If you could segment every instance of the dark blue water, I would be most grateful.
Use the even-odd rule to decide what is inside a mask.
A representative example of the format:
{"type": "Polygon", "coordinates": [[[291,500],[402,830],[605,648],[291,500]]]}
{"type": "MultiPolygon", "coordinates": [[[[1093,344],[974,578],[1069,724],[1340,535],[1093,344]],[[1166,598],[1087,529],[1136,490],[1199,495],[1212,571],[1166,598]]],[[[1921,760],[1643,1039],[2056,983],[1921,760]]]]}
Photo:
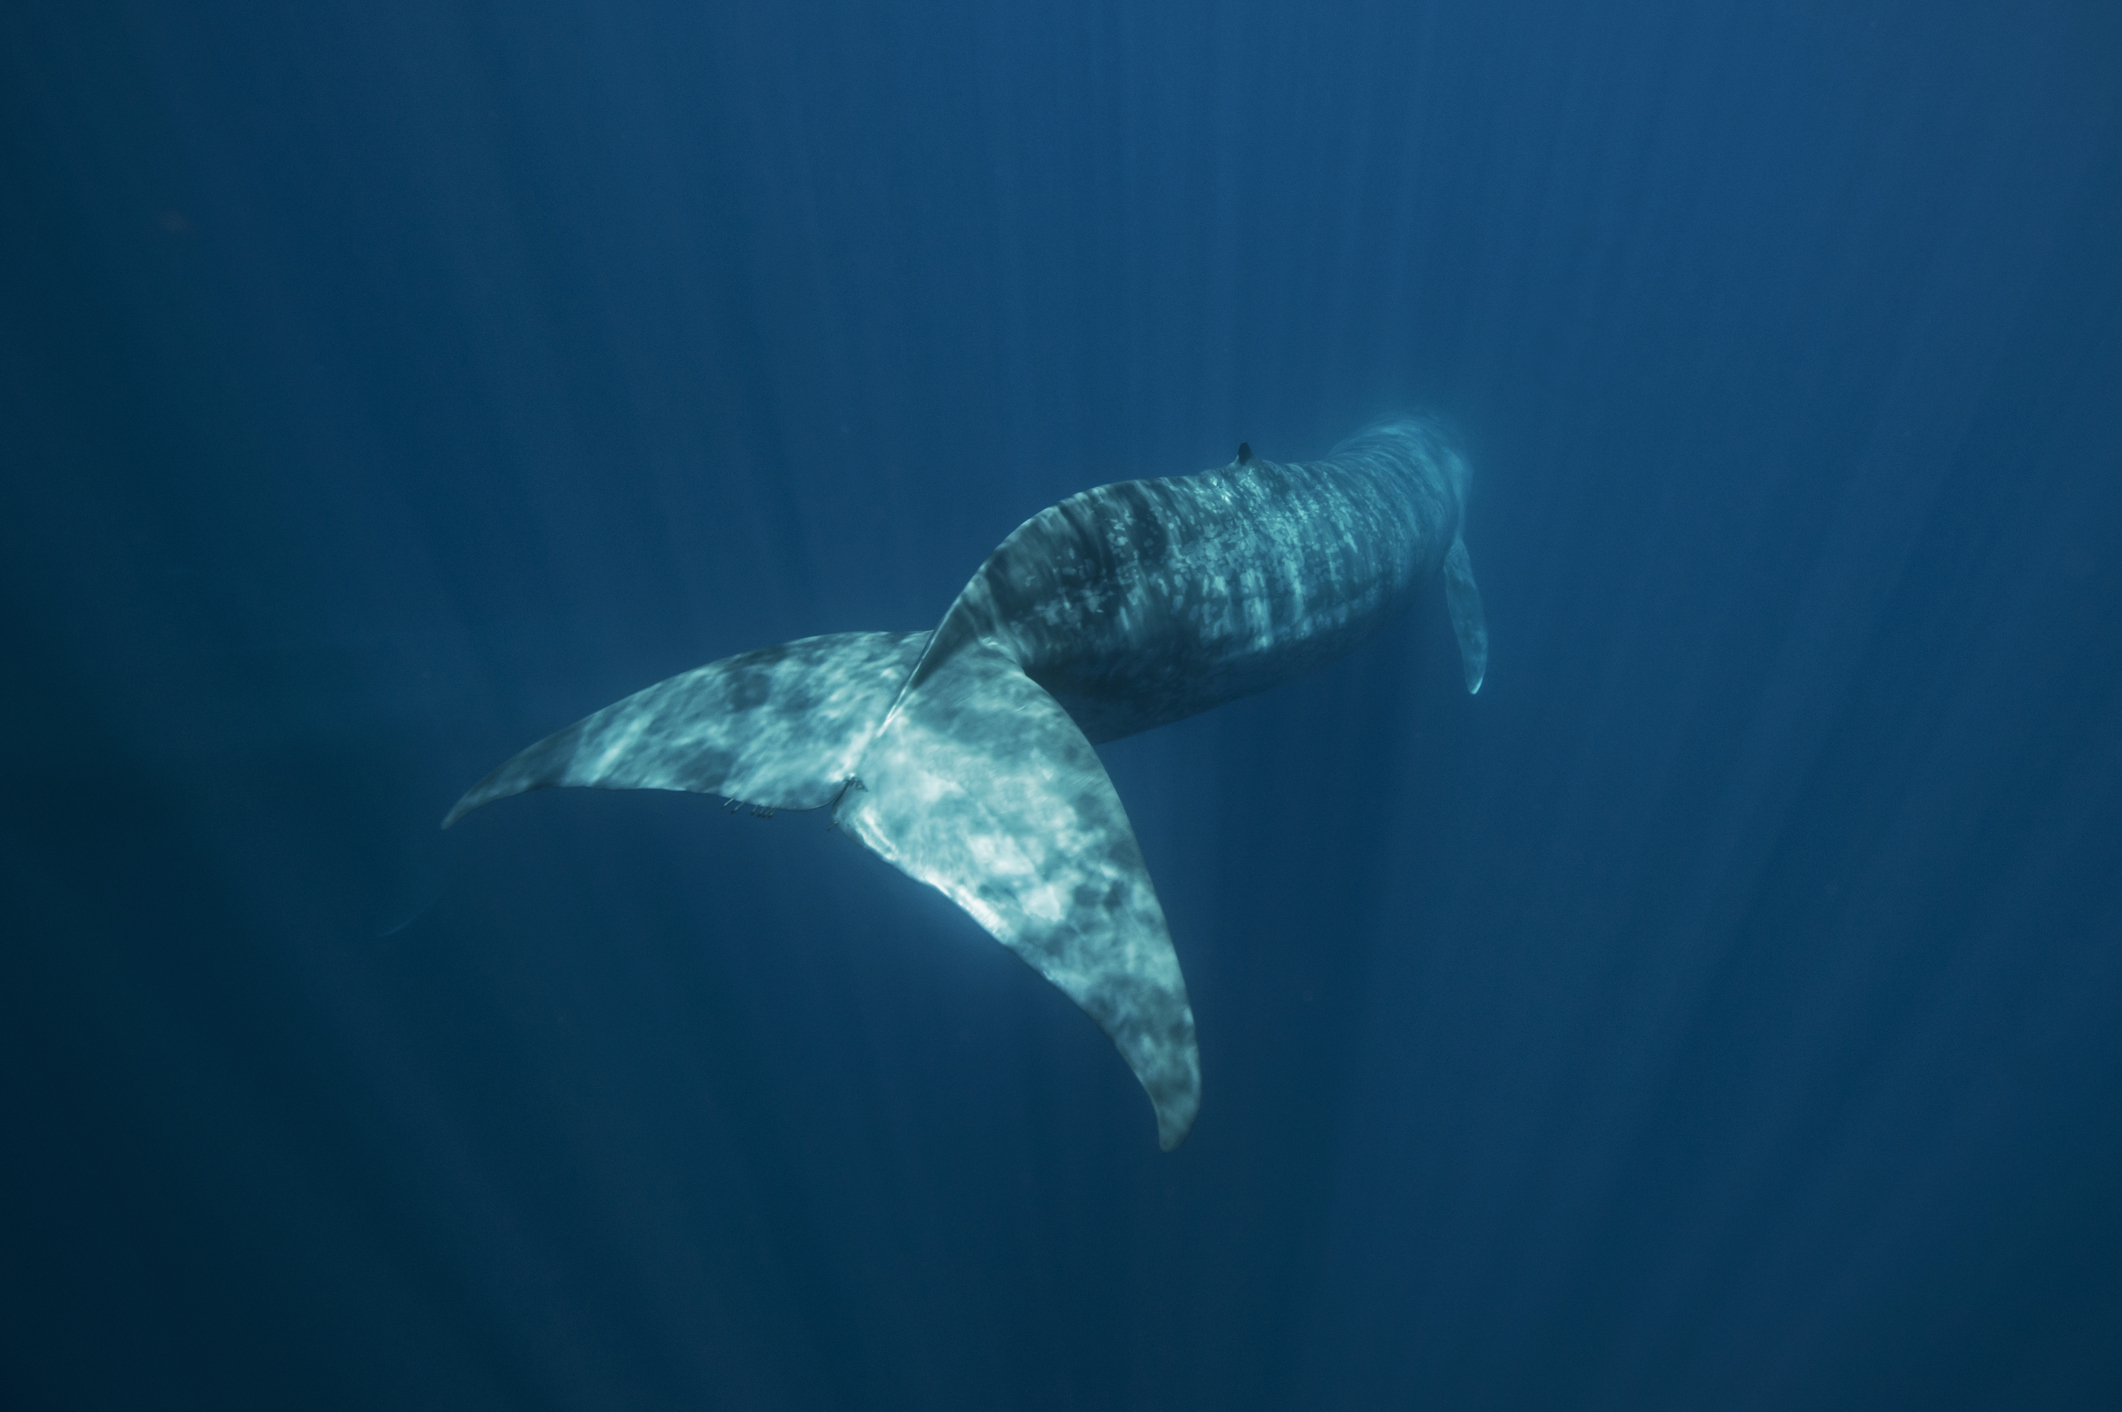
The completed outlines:
{"type": "Polygon", "coordinates": [[[2106,4],[728,5],[434,2],[154,5],[11,4],[0,22],[0,578],[7,754],[0,959],[0,1401],[10,1407],[863,1408],[2113,1408],[2122,1398],[2122,23],[2106,4]],[[1163,1156],[1141,1090],[1088,1021],[956,910],[799,813],[755,821],[693,796],[559,792],[504,802],[440,834],[457,793],[507,753],[621,694],[714,657],[815,632],[930,627],[988,549],[1029,513],[1088,484],[1221,464],[1239,443],[1296,460],[1394,408],[1450,417],[1477,467],[1468,534],[1494,634],[1488,686],[1467,698],[1440,600],[1320,675],[1104,751],[1159,884],[1200,1019],[1206,1105],[1187,1145],[1163,1156]]]}

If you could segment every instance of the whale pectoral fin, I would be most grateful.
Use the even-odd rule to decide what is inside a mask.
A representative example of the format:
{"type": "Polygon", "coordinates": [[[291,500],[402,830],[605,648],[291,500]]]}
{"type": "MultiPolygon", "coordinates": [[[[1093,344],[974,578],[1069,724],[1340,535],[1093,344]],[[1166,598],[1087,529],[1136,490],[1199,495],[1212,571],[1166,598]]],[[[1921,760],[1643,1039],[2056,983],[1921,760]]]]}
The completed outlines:
{"type": "Polygon", "coordinates": [[[958,653],[904,700],[859,764],[859,786],[844,793],[834,816],[842,829],[907,874],[941,890],[1091,1016],[1114,1042],[1155,1105],[1161,1146],[1169,1151],[1186,1136],[1199,1105],[1199,1059],[1185,985],[1156,894],[1123,807],[1093,748],[1066,712],[1004,654],[977,643],[958,653]]]}
{"type": "Polygon", "coordinates": [[[832,803],[929,638],[928,632],[838,634],[805,639],[726,658],[648,687],[531,746],[497,768],[462,797],[443,821],[445,829],[470,810],[497,798],[553,786],[674,790],[718,794],[768,808],[810,809],[832,803]]]}
{"type": "Polygon", "coordinates": [[[1485,677],[1488,653],[1488,635],[1482,603],[1474,578],[1469,555],[1462,538],[1455,538],[1442,567],[1449,612],[1461,653],[1465,681],[1469,694],[1478,693],[1485,677]]]}

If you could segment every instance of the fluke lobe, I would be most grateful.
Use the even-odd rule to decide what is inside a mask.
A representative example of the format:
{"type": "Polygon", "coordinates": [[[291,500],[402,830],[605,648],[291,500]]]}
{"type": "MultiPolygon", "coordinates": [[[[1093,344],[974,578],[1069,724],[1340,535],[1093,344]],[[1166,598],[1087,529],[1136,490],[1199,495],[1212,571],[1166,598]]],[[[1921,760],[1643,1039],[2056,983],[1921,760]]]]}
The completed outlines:
{"type": "Polygon", "coordinates": [[[908,875],[938,888],[1090,1015],[1111,1038],[1150,1096],[1165,1150],[1185,1138],[1200,1104],[1195,1024],[1161,907],[1122,804],[1092,747],[1269,687],[1334,659],[1404,610],[1427,580],[1441,573],[1469,692],[1479,690],[1488,654],[1485,622],[1461,529],[1469,469],[1439,428],[1424,419],[1398,419],[1366,429],[1319,462],[1275,464],[1242,447],[1231,464],[1190,476],[1118,482],[1079,493],[1027,520],[989,556],[932,632],[830,634],[736,655],[653,685],[524,750],[465,793],[443,825],[496,798],[550,786],[683,790],[722,796],[760,810],[829,808],[838,827],[908,875]]]}

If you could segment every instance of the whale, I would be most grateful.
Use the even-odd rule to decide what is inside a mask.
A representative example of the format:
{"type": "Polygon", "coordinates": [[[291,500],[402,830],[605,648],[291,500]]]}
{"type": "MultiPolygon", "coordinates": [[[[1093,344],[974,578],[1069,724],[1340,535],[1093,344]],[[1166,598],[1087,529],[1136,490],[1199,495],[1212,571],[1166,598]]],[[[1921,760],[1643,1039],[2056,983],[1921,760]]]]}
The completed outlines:
{"type": "Polygon", "coordinates": [[[1470,468],[1436,419],[1400,416],[1371,425],[1314,462],[1273,463],[1242,442],[1230,463],[1194,474],[1098,485],[1037,513],[999,543],[930,631],[834,633],[729,656],[643,689],[520,751],[470,788],[446,815],[444,829],[485,803],[545,787],[676,790],[718,796],[733,810],[829,810],[830,825],[917,881],[932,885],[1078,1006],[1106,1033],[1149,1097],[1164,1151],[1186,1138],[1201,1104],[1201,1073],[1194,1017],[1164,912],[1127,814],[1094,748],[1269,688],[1336,659],[1406,611],[1430,582],[1441,580],[1468,692],[1478,692],[1487,670],[1488,629],[1462,531],[1470,468]]]}

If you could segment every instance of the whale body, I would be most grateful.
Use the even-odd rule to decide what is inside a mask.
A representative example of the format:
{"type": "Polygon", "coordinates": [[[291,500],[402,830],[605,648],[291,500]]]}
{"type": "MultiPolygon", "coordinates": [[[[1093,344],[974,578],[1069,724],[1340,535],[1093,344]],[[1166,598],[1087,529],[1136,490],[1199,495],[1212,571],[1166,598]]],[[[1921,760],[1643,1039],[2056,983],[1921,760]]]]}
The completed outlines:
{"type": "Polygon", "coordinates": [[[1487,629],[1461,530],[1469,473],[1464,459],[1434,422],[1403,418],[1371,426],[1319,462],[1274,464],[1243,446],[1230,464],[1189,476],[1117,482],[1079,493],[1029,519],[992,552],[931,632],[852,632],[804,639],[723,659],[646,688],[533,745],[502,764],[459,799],[442,826],[495,799],[553,785],[711,793],[761,812],[829,808],[835,826],[913,878],[934,885],[1089,1014],[1112,1040],[1151,1098],[1164,1150],[1183,1141],[1200,1106],[1200,1075],[1194,1021],[1166,921],[1124,809],[1093,747],[1273,686],[1340,656],[1407,608],[1430,579],[1442,577],[1468,691],[1478,691],[1486,670],[1487,629]]]}

